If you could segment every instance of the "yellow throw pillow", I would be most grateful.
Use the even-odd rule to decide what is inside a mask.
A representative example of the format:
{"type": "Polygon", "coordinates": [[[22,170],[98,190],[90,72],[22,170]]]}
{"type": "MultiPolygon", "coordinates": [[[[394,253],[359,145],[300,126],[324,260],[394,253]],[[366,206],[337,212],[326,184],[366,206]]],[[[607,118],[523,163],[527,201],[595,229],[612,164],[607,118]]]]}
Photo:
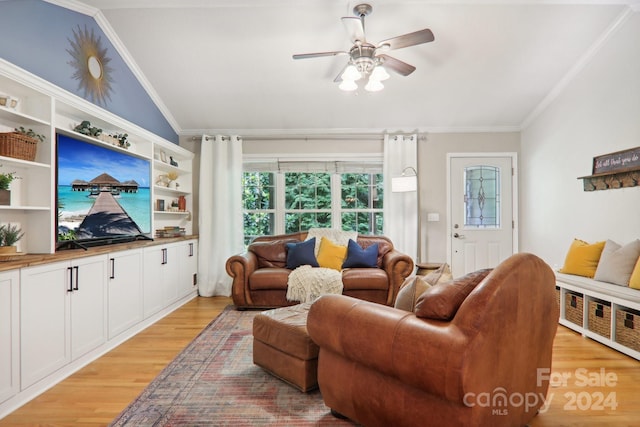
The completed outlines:
{"type": "Polygon", "coordinates": [[[317,258],[317,261],[320,267],[331,268],[340,271],[347,254],[347,246],[337,245],[330,240],[322,236],[317,258]]]}
{"type": "Polygon", "coordinates": [[[601,255],[605,245],[605,241],[598,242],[591,244],[575,238],[567,253],[563,267],[560,269],[560,273],[571,274],[593,278],[595,274],[601,255]]]}
{"type": "Polygon", "coordinates": [[[629,287],[640,290],[640,258],[639,258],[635,265],[634,269],[631,275],[629,282],[629,287]]]}

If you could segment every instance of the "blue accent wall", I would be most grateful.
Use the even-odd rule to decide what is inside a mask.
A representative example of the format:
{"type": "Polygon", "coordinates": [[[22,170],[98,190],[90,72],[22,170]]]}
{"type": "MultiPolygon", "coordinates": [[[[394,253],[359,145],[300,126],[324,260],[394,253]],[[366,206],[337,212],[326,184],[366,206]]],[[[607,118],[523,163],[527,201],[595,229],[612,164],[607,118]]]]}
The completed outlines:
{"type": "Polygon", "coordinates": [[[74,40],[74,31],[82,30],[93,31],[95,38],[100,38],[100,45],[106,49],[106,56],[111,59],[108,64],[112,69],[110,74],[112,78],[110,96],[103,104],[97,104],[109,111],[134,123],[174,143],[178,144],[178,136],[94,19],[83,14],[39,0],[0,0],[0,26],[2,33],[0,40],[0,57],[72,93],[84,98],[85,92],[79,86],[79,82],[73,76],[76,70],[70,63],[74,59],[68,50],[72,50],[70,41],[74,40]]]}

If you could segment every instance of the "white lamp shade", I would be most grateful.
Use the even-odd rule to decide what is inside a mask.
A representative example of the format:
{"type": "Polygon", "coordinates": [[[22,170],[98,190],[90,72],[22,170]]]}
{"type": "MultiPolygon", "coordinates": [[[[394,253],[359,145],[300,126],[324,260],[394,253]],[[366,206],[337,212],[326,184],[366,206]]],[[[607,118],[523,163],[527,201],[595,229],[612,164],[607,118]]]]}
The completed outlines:
{"type": "Polygon", "coordinates": [[[340,83],[339,88],[344,91],[353,91],[357,89],[358,87],[354,80],[344,80],[340,83]]]}
{"type": "Polygon", "coordinates": [[[391,77],[390,76],[386,71],[383,66],[379,65],[377,65],[373,70],[370,77],[370,80],[382,81],[387,79],[391,77]]]}
{"type": "Polygon", "coordinates": [[[417,191],[417,176],[406,176],[396,177],[392,178],[392,192],[410,192],[417,191]]]}
{"type": "Polygon", "coordinates": [[[361,78],[362,76],[360,72],[358,70],[354,65],[348,65],[345,69],[341,76],[342,80],[348,80],[355,81],[361,78]]]}
{"type": "Polygon", "coordinates": [[[366,90],[370,92],[374,92],[381,91],[384,87],[384,86],[381,82],[377,80],[369,79],[368,83],[366,84],[365,89],[366,90]]]}

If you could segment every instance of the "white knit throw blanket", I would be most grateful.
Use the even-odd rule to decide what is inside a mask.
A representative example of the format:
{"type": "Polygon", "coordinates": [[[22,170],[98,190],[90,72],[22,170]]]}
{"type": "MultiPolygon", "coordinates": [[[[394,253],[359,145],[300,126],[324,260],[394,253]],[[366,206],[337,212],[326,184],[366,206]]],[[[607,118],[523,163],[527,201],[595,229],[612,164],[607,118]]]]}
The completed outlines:
{"type": "Polygon", "coordinates": [[[319,267],[312,267],[308,265],[304,265],[295,269],[289,274],[288,281],[288,287],[286,297],[288,301],[312,302],[324,294],[341,294],[343,290],[342,273],[334,269],[319,267]]]}

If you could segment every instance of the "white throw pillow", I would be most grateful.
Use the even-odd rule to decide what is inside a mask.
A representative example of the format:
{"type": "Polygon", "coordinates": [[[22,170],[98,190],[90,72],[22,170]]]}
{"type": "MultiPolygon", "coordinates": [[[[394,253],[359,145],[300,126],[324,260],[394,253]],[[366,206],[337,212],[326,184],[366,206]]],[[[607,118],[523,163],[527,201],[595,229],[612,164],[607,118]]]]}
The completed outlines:
{"type": "Polygon", "coordinates": [[[349,239],[356,241],[358,233],[355,231],[345,231],[337,229],[325,228],[309,228],[306,240],[316,237],[315,252],[316,258],[318,254],[322,237],[325,237],[337,245],[344,246],[348,246],[349,239]]]}
{"type": "Polygon", "coordinates": [[[640,256],[640,240],[636,240],[622,246],[611,240],[607,240],[601,255],[594,278],[596,280],[607,282],[623,286],[628,286],[630,277],[637,261],[640,256]]]}

